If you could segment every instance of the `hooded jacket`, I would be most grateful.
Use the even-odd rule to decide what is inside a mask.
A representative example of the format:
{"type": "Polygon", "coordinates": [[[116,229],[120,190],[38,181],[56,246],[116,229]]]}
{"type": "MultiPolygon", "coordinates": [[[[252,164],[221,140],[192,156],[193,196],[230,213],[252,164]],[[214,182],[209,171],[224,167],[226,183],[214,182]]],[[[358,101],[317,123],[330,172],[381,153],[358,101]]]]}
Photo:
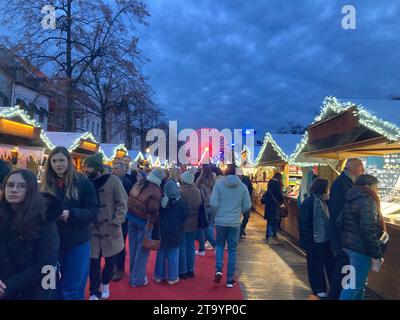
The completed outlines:
{"type": "Polygon", "coordinates": [[[251,201],[247,187],[243,184],[238,176],[233,175],[229,175],[217,181],[213,189],[210,201],[211,206],[215,212],[215,225],[219,226],[236,227],[240,226],[241,213],[246,212],[251,209],[251,201]]]}
{"type": "Polygon", "coordinates": [[[349,190],[346,196],[346,200],[344,204],[342,213],[337,220],[337,229],[343,247],[371,257],[378,259],[383,256],[381,244],[379,240],[382,234],[383,230],[375,201],[365,191],[356,187],[349,190]]]}

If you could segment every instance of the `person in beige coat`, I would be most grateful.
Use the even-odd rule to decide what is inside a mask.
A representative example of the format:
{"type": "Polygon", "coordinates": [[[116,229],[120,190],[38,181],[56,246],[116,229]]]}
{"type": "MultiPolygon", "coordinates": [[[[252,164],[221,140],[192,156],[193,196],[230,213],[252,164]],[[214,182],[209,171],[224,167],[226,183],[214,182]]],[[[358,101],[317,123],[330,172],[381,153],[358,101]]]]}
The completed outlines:
{"type": "Polygon", "coordinates": [[[187,213],[183,228],[184,231],[182,241],[180,248],[179,267],[179,278],[184,279],[194,277],[195,247],[195,241],[197,232],[199,229],[198,223],[200,206],[204,203],[203,202],[200,190],[194,185],[194,175],[191,171],[187,171],[182,174],[182,181],[181,196],[187,206],[187,213]]]}
{"type": "Polygon", "coordinates": [[[97,193],[100,206],[100,210],[97,220],[93,225],[93,230],[91,240],[90,286],[90,300],[106,299],[110,296],[109,288],[109,284],[112,278],[116,262],[117,254],[122,251],[124,247],[122,230],[121,225],[125,220],[125,216],[127,209],[128,196],[120,179],[114,175],[106,174],[101,174],[103,165],[101,159],[96,156],[86,158],[84,163],[86,176],[93,182],[97,193]],[[105,266],[100,279],[101,267],[101,259],[102,255],[105,259],[105,266]],[[100,292],[100,283],[102,284],[100,292]]]}

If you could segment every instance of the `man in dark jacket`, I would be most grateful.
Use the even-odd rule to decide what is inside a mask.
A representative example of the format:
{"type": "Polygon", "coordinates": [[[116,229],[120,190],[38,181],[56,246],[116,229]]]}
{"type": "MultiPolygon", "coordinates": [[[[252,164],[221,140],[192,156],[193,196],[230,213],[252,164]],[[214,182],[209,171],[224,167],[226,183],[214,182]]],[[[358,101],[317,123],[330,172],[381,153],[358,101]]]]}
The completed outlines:
{"type": "Polygon", "coordinates": [[[347,161],[344,171],[341,174],[332,184],[330,191],[329,208],[330,215],[329,228],[329,238],[331,250],[334,255],[334,269],[331,281],[331,286],[328,298],[338,300],[342,289],[342,280],[345,275],[341,273],[344,266],[349,264],[349,260],[346,254],[342,251],[340,239],[336,227],[336,222],[339,215],[343,208],[347,192],[352,188],[357,177],[364,173],[364,167],[362,161],[354,158],[347,161]]]}
{"type": "MultiPolygon", "coordinates": [[[[244,175],[243,170],[242,168],[236,168],[236,174],[240,179],[243,184],[245,184],[248,190],[250,196],[250,200],[252,198],[253,188],[251,181],[249,177],[244,175]]],[[[249,220],[250,216],[250,210],[243,212],[243,219],[241,224],[240,233],[240,238],[242,238],[246,237],[246,233],[245,230],[249,220]]]]}
{"type": "MultiPolygon", "coordinates": [[[[125,166],[125,173],[127,178],[129,178],[133,186],[137,181],[138,179],[137,176],[137,171],[133,170],[131,170],[131,158],[128,156],[126,156],[122,158],[122,161],[125,166]]],[[[129,193],[128,194],[129,196],[129,193]]]]}
{"type": "MultiPolygon", "coordinates": [[[[111,173],[116,176],[120,178],[123,184],[125,190],[128,196],[133,186],[133,183],[131,179],[127,174],[126,167],[123,162],[117,162],[113,164],[111,173]]],[[[113,281],[117,281],[121,280],[125,271],[125,263],[126,249],[124,245],[124,249],[118,254],[116,264],[116,269],[113,276],[113,281]]],[[[123,237],[124,243],[125,245],[128,232],[127,227],[127,221],[125,218],[125,222],[122,225],[123,237]]]]}

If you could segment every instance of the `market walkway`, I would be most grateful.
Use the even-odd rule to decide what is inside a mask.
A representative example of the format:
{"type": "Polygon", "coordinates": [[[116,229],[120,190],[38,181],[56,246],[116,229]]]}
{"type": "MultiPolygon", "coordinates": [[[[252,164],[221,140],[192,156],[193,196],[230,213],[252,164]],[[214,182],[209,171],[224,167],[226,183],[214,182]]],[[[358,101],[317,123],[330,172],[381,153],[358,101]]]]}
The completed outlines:
{"type": "Polygon", "coordinates": [[[238,271],[239,281],[244,299],[285,300],[302,300],[310,298],[310,290],[308,286],[308,282],[305,256],[287,241],[283,241],[283,244],[277,245],[268,245],[265,240],[265,221],[257,213],[252,213],[249,224],[246,231],[247,235],[246,239],[241,239],[238,251],[238,271]]]}

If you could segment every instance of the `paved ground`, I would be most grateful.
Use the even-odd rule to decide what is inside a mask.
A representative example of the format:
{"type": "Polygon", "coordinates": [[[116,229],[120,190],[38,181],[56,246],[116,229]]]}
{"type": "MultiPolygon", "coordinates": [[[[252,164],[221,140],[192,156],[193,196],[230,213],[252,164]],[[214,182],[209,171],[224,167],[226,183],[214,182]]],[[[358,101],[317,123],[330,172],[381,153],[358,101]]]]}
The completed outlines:
{"type": "MultiPolygon", "coordinates": [[[[261,216],[256,213],[252,213],[250,219],[247,229],[247,237],[240,240],[237,258],[237,272],[243,296],[247,300],[311,300],[315,299],[309,287],[305,254],[295,244],[293,240],[282,234],[283,245],[270,245],[265,242],[265,231],[266,223],[261,216]]],[[[366,299],[382,299],[367,289],[366,295],[366,299]]]]}
{"type": "Polygon", "coordinates": [[[237,265],[240,284],[245,299],[282,300],[304,300],[309,298],[310,292],[308,285],[306,262],[305,256],[293,247],[289,242],[283,241],[283,245],[268,245],[265,240],[265,222],[257,213],[252,213],[249,224],[247,228],[247,238],[240,240],[237,265]]]}

